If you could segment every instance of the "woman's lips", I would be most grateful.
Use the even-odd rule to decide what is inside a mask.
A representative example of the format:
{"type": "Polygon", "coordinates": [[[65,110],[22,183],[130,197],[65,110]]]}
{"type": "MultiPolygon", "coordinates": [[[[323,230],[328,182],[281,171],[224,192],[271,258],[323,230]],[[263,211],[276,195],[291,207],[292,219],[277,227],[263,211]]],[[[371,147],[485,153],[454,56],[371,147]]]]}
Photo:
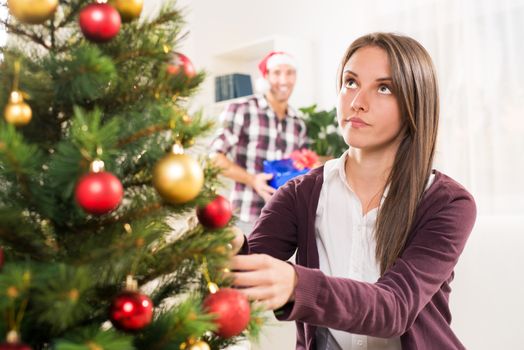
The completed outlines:
{"type": "Polygon", "coordinates": [[[349,124],[350,122],[351,127],[356,128],[362,128],[370,125],[368,124],[361,119],[356,117],[354,117],[349,119],[349,124]]]}

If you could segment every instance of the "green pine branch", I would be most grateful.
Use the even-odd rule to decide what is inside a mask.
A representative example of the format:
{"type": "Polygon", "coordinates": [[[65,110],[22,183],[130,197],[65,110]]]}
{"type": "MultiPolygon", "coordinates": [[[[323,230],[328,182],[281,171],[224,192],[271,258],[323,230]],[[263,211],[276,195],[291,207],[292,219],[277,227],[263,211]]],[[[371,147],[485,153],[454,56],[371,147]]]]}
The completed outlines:
{"type": "MultiPolygon", "coordinates": [[[[190,339],[203,337],[215,349],[234,343],[238,338],[222,339],[209,333],[214,327],[211,317],[202,310],[201,301],[207,294],[207,281],[202,269],[206,266],[212,280],[223,287],[232,283],[222,271],[229,258],[228,245],[232,237],[229,227],[211,231],[195,223],[194,206],[205,204],[214,197],[219,186],[218,171],[200,156],[206,183],[196,199],[178,206],[163,201],[152,185],[152,169],[176,141],[189,149],[199,137],[210,132],[214,125],[199,113],[188,116],[187,101],[198,89],[205,76],[204,71],[191,78],[167,74],[172,54],[187,34],[183,32],[183,15],[169,0],[154,19],[123,24],[119,35],[106,44],[93,44],[84,38],[76,22],[78,11],[91,0],[60,0],[60,9],[53,20],[35,26],[19,24],[12,18],[4,25],[25,44],[0,48],[4,58],[0,65],[0,103],[5,106],[13,85],[15,60],[21,63],[19,86],[34,114],[28,125],[16,129],[0,120],[0,241],[5,253],[6,263],[0,275],[0,316],[0,335],[15,326],[20,329],[23,340],[35,349],[54,348],[63,350],[100,348],[109,349],[178,349],[190,339]],[[88,215],[75,202],[74,193],[77,182],[95,158],[103,159],[106,169],[119,178],[124,187],[124,198],[118,209],[101,216],[88,215]],[[133,274],[157,307],[153,324],[134,334],[127,334],[111,329],[108,322],[108,306],[123,289],[123,282],[128,274],[133,274]],[[190,220],[185,228],[168,225],[173,220],[190,220]]],[[[261,323],[255,309],[247,334],[256,335],[261,323]]]]}
{"type": "Polygon", "coordinates": [[[54,343],[54,350],[91,350],[95,349],[114,350],[132,350],[136,349],[133,344],[133,337],[113,330],[103,330],[98,327],[88,327],[76,330],[72,333],[65,336],[54,343]]]}

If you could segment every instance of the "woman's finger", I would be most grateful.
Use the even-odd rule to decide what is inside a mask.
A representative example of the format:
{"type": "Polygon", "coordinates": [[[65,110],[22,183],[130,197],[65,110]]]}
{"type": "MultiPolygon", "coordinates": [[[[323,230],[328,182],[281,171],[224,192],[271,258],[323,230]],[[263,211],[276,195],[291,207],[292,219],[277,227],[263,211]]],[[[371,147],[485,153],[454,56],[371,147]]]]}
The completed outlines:
{"type": "Polygon", "coordinates": [[[256,270],[264,268],[268,266],[269,262],[272,258],[267,255],[263,254],[253,254],[249,255],[240,255],[232,257],[230,261],[230,270],[256,270]]]}
{"type": "Polygon", "coordinates": [[[271,288],[262,286],[263,287],[257,287],[242,289],[238,290],[247,296],[246,297],[252,301],[255,301],[255,304],[263,310],[273,310],[281,307],[284,303],[278,300],[278,297],[271,288]]]}
{"type": "Polygon", "coordinates": [[[270,299],[274,297],[274,296],[270,288],[266,286],[258,286],[256,287],[252,287],[248,288],[238,289],[238,291],[245,295],[248,299],[253,300],[255,300],[259,302],[269,301],[270,299]]]}
{"type": "Polygon", "coordinates": [[[263,270],[256,270],[258,271],[237,272],[233,273],[233,285],[239,287],[249,287],[262,285],[266,285],[270,283],[270,279],[268,278],[268,274],[263,270]]]}

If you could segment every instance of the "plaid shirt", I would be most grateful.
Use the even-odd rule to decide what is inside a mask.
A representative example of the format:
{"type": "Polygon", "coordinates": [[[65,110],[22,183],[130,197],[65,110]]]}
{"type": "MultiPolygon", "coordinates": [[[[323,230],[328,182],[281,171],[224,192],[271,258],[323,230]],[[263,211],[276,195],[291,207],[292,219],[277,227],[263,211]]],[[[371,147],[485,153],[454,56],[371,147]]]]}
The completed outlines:
{"type": "MultiPolygon", "coordinates": [[[[238,165],[244,168],[250,174],[263,173],[263,160],[277,160],[288,157],[293,151],[307,146],[306,126],[296,110],[288,106],[287,115],[283,120],[279,120],[263,96],[254,95],[246,98],[240,102],[229,105],[220,117],[223,126],[218,130],[218,134],[211,145],[211,151],[230,155],[231,159],[238,165]]],[[[236,183],[231,196],[232,205],[239,213],[240,220],[247,222],[253,222],[258,218],[265,201],[252,188],[241,183],[236,183]]]]}

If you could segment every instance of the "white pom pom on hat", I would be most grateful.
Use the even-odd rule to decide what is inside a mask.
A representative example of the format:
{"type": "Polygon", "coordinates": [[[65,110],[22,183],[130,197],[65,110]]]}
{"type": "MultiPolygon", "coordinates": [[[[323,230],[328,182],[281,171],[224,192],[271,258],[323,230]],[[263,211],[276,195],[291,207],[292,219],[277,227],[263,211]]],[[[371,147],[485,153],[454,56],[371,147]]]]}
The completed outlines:
{"type": "Polygon", "coordinates": [[[297,64],[294,58],[289,54],[285,52],[281,51],[271,51],[261,60],[258,66],[259,70],[261,74],[261,77],[257,78],[255,82],[255,90],[260,93],[265,93],[270,90],[270,85],[266,78],[268,71],[273,68],[277,66],[282,64],[286,64],[291,66],[297,70],[297,64]]]}

